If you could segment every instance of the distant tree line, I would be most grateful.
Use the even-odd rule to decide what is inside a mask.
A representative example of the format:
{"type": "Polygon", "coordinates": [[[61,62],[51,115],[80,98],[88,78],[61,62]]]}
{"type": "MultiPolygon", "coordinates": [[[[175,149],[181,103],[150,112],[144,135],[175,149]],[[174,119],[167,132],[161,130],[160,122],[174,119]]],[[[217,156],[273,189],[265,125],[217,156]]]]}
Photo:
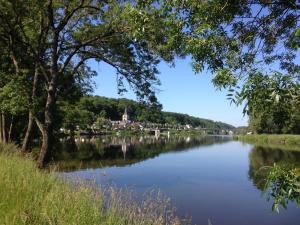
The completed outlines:
{"type": "Polygon", "coordinates": [[[112,120],[117,121],[121,120],[126,106],[131,120],[146,123],[152,123],[174,125],[190,125],[196,127],[220,130],[222,129],[226,130],[230,129],[234,129],[234,126],[225,123],[212,121],[212,120],[197,118],[186,114],[162,111],[162,110],[160,105],[152,106],[148,106],[136,101],[130,100],[124,98],[120,99],[109,98],[98,96],[92,96],[88,95],[81,97],[79,101],[71,105],[64,102],[62,102],[59,112],[62,119],[62,127],[69,129],[75,129],[75,126],[79,126],[82,130],[91,126],[102,118],[104,120],[112,120]]]}

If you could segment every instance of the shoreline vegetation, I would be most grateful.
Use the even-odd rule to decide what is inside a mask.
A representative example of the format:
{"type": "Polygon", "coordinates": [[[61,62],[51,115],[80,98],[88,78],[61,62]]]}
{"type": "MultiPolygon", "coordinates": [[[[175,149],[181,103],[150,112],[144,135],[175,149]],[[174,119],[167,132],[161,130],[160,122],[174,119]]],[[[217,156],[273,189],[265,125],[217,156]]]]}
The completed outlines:
{"type": "Polygon", "coordinates": [[[0,145],[0,200],[1,204],[0,209],[0,220],[5,224],[58,224],[62,225],[69,224],[97,224],[106,225],[125,224],[136,225],[153,224],[157,225],[164,224],[189,224],[189,220],[181,220],[175,214],[175,209],[171,207],[169,200],[164,197],[158,192],[151,192],[141,201],[136,201],[132,196],[129,191],[123,191],[113,187],[94,188],[93,184],[88,184],[78,181],[79,185],[72,185],[72,183],[57,177],[54,172],[48,172],[38,169],[33,161],[30,157],[20,157],[20,150],[13,144],[0,145]]]}
{"type": "Polygon", "coordinates": [[[285,148],[283,149],[299,150],[300,152],[300,135],[280,134],[252,134],[250,135],[242,135],[234,136],[233,139],[238,141],[256,144],[259,145],[264,145],[273,146],[278,148],[279,146],[285,148]]]}
{"type": "MultiPolygon", "coordinates": [[[[93,137],[102,136],[118,136],[122,137],[131,136],[135,136],[150,135],[155,136],[155,133],[153,132],[138,130],[121,130],[119,131],[108,131],[107,133],[97,134],[88,133],[83,135],[79,133],[77,133],[74,135],[75,137],[86,136],[95,136],[93,137]]],[[[172,129],[172,130],[160,132],[159,135],[160,136],[166,136],[170,135],[175,136],[184,136],[182,137],[189,136],[198,136],[215,135],[212,133],[208,133],[201,131],[203,130],[192,129],[182,130],[178,130],[172,129]]],[[[64,135],[67,136],[69,135],[64,135]]]]}

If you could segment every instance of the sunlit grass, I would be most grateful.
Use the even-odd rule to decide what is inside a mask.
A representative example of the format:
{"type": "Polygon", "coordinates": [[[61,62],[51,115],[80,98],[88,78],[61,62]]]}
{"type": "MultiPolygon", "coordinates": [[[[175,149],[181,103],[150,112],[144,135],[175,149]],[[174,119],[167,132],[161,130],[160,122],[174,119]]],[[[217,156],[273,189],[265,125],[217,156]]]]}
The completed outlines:
{"type": "Polygon", "coordinates": [[[259,135],[244,135],[236,136],[235,139],[242,141],[254,143],[263,144],[282,145],[284,145],[292,147],[298,147],[299,151],[300,149],[300,135],[289,135],[281,134],[283,135],[267,134],[263,134],[259,135]]]}
{"type": "Polygon", "coordinates": [[[159,194],[151,194],[139,203],[132,198],[130,192],[118,190],[112,187],[108,187],[101,190],[93,188],[92,186],[78,182],[74,185],[57,178],[54,173],[42,171],[36,168],[35,164],[30,158],[26,159],[15,153],[19,150],[13,145],[8,145],[4,146],[0,144],[0,218],[1,224],[13,225],[16,224],[57,224],[61,225],[70,224],[82,224],[91,225],[95,224],[108,225],[118,225],[129,224],[127,225],[152,224],[156,225],[165,224],[182,224],[187,222],[178,219],[174,214],[175,210],[171,208],[168,200],[159,194]]]}

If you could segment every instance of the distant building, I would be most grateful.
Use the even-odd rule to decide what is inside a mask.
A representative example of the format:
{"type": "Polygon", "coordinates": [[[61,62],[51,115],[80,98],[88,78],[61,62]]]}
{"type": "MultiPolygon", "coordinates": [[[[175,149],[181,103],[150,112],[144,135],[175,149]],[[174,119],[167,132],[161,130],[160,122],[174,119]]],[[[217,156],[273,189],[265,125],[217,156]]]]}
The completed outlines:
{"type": "Polygon", "coordinates": [[[192,129],[193,128],[192,125],[188,124],[187,123],[184,127],[184,129],[192,129]]]}
{"type": "Polygon", "coordinates": [[[130,122],[130,117],[128,113],[127,107],[125,107],[124,114],[122,116],[122,120],[118,121],[110,121],[112,125],[113,125],[115,130],[117,130],[121,128],[121,129],[126,127],[127,125],[131,124],[135,124],[135,122],[131,121],[130,122]]]}
{"type": "Polygon", "coordinates": [[[124,113],[122,117],[122,121],[126,123],[129,122],[129,116],[127,111],[127,107],[125,107],[124,113]]]}

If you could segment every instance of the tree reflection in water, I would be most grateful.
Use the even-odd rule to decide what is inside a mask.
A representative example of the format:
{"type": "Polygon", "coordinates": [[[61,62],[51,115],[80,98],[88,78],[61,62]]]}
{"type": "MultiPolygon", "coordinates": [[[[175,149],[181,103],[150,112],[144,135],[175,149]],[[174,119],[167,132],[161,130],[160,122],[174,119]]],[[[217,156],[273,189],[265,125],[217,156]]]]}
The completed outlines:
{"type": "Polygon", "coordinates": [[[253,182],[256,187],[261,190],[266,197],[268,201],[272,200],[273,203],[272,208],[273,211],[279,212],[280,206],[286,209],[289,202],[290,201],[300,205],[300,151],[292,151],[268,148],[264,147],[254,147],[249,156],[250,162],[249,175],[253,182]]]}
{"type": "Polygon", "coordinates": [[[88,168],[96,168],[114,166],[126,166],[148,159],[153,158],[162,153],[168,152],[185,151],[197,146],[203,146],[230,141],[231,137],[221,136],[210,136],[188,137],[180,137],[172,136],[174,137],[162,136],[159,138],[150,135],[148,136],[133,136],[129,137],[107,136],[87,138],[80,137],[76,139],[72,138],[66,138],[59,143],[56,148],[57,150],[53,158],[53,162],[60,171],[69,171],[88,168]]]}

